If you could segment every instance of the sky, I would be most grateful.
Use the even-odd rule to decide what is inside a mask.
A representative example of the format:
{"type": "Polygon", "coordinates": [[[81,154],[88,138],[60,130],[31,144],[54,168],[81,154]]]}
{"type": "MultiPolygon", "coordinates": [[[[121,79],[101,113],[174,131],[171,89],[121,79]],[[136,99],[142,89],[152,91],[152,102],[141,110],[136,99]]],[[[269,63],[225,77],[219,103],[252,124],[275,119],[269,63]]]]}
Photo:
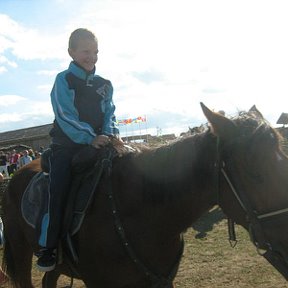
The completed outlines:
{"type": "Polygon", "coordinates": [[[9,131],[52,123],[54,118],[50,100],[50,94],[56,75],[67,68],[71,60],[67,52],[68,39],[72,31],[80,27],[87,28],[95,33],[99,42],[99,59],[96,66],[96,73],[112,82],[114,89],[114,98],[117,119],[133,118],[146,115],[147,123],[121,126],[121,135],[144,133],[156,134],[179,133],[186,131],[190,128],[207,122],[200,107],[200,101],[214,111],[224,110],[228,116],[232,116],[255,105],[274,128],[282,112],[288,113],[288,4],[286,0],[126,0],[0,0],[0,132],[9,131]]]}

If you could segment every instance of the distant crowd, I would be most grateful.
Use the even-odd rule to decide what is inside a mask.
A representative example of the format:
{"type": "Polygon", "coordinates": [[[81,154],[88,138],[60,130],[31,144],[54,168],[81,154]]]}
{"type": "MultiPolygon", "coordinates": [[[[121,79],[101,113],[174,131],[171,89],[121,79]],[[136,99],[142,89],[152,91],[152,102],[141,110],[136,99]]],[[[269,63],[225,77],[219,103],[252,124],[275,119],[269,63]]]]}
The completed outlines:
{"type": "Polygon", "coordinates": [[[40,157],[44,149],[42,146],[39,151],[35,151],[32,149],[24,150],[18,153],[15,149],[10,152],[8,152],[0,151],[0,172],[4,177],[4,178],[8,177],[12,177],[15,171],[26,165],[36,159],[40,157]]]}

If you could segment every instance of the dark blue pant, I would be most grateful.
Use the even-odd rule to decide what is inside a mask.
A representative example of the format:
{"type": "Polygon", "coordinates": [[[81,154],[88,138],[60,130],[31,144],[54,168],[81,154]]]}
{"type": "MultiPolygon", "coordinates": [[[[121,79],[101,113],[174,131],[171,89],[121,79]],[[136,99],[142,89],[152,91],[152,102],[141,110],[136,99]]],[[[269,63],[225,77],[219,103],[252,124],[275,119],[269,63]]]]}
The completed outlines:
{"type": "Polygon", "coordinates": [[[65,210],[65,204],[69,196],[71,180],[71,162],[73,157],[82,147],[82,145],[75,145],[75,147],[68,147],[60,145],[51,145],[51,155],[49,159],[50,169],[49,178],[50,176],[50,183],[48,191],[49,192],[48,207],[47,213],[45,214],[40,223],[40,230],[39,245],[48,248],[56,248],[58,244],[61,235],[61,231],[65,210]]]}

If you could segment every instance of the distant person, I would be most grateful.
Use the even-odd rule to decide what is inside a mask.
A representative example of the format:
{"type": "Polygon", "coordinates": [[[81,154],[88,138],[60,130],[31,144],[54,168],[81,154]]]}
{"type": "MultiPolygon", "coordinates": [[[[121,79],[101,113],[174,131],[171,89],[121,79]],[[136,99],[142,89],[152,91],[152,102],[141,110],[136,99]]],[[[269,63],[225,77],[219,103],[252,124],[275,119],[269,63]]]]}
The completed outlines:
{"type": "Polygon", "coordinates": [[[7,175],[8,177],[11,173],[10,171],[11,169],[10,164],[11,166],[10,162],[11,154],[9,151],[6,153],[7,164],[6,162],[7,171],[8,171],[7,175]]]}
{"type": "Polygon", "coordinates": [[[13,149],[10,157],[10,175],[12,172],[12,174],[17,170],[17,166],[18,160],[20,156],[21,155],[17,153],[15,149],[13,149]]]}
{"type": "Polygon", "coordinates": [[[28,152],[29,157],[30,156],[32,160],[35,160],[35,154],[33,150],[34,149],[29,149],[28,152]]]}
{"type": "Polygon", "coordinates": [[[29,156],[28,152],[29,154],[28,150],[24,150],[23,152],[23,156],[21,158],[20,156],[19,163],[20,168],[21,168],[26,165],[30,163],[31,161],[32,163],[32,159],[31,156],[29,156]]]}
{"type": "Polygon", "coordinates": [[[8,177],[9,175],[7,167],[8,163],[8,160],[6,154],[2,151],[0,151],[0,173],[2,173],[4,177],[8,177]]]}
{"type": "Polygon", "coordinates": [[[52,138],[51,148],[52,152],[49,160],[50,166],[49,204],[48,213],[44,216],[41,222],[39,244],[41,247],[37,264],[40,271],[50,271],[55,268],[56,260],[56,248],[60,239],[64,209],[65,204],[69,195],[69,191],[71,179],[71,161],[75,153],[87,145],[91,145],[98,149],[105,146],[109,143],[109,136],[119,137],[119,132],[114,114],[115,106],[112,99],[113,89],[110,81],[103,78],[95,74],[95,65],[98,59],[98,42],[94,34],[90,31],[86,29],[80,28],[71,33],[69,40],[68,52],[73,60],[67,69],[57,75],[54,86],[51,93],[51,100],[55,117],[54,124],[50,134],[52,138]]]}

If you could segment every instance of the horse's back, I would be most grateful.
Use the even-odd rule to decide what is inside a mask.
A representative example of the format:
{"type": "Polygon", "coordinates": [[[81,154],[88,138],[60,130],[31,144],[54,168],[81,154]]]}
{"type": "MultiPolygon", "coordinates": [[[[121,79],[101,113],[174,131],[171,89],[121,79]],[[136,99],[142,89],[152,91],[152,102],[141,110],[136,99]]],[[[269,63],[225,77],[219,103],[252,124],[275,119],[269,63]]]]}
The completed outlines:
{"type": "Polygon", "coordinates": [[[9,208],[10,210],[10,205],[15,205],[16,203],[18,208],[20,206],[18,206],[21,200],[23,194],[27,186],[34,175],[41,170],[40,165],[40,159],[37,159],[18,170],[10,181],[8,185],[8,188],[4,191],[3,200],[3,204],[4,214],[6,213],[9,208]]]}

